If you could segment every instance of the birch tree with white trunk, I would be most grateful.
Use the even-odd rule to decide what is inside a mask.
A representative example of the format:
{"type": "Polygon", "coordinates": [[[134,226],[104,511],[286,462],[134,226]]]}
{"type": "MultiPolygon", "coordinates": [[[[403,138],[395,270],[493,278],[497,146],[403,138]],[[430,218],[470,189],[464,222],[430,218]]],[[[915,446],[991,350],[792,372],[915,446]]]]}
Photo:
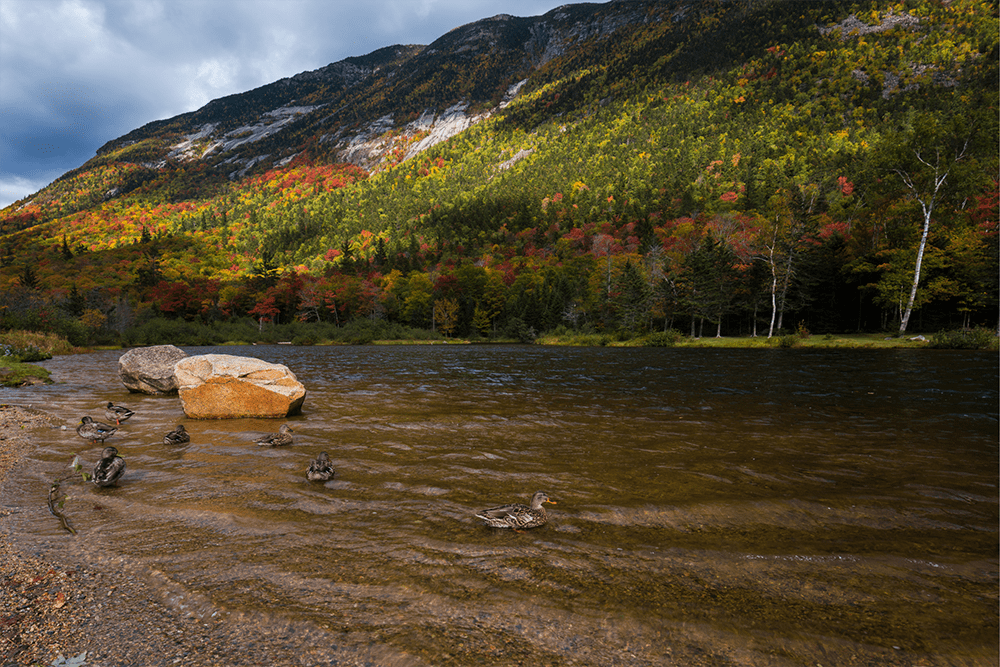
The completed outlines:
{"type": "MultiPolygon", "coordinates": [[[[921,279],[922,265],[935,213],[953,188],[949,187],[949,176],[954,182],[954,173],[967,157],[974,128],[968,128],[959,135],[954,128],[945,129],[931,119],[919,118],[910,131],[908,140],[896,144],[902,152],[898,164],[890,168],[900,179],[912,198],[920,205],[922,215],[921,228],[912,280],[907,301],[901,316],[899,334],[905,335],[916,300],[921,279]]],[[[898,141],[899,137],[893,137],[889,140],[898,141]]]]}

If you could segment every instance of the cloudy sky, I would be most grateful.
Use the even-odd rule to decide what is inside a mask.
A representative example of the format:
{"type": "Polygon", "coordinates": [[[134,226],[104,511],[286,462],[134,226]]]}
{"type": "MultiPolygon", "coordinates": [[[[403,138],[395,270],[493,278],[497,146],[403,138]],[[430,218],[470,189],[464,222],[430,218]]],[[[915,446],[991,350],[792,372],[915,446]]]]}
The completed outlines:
{"type": "Polygon", "coordinates": [[[91,158],[102,144],[146,123],[197,109],[214,98],[247,90],[292,75],[393,44],[427,44],[454,27],[501,13],[523,16],[541,15],[568,0],[0,0],[0,208],[32,193],[91,158]]]}

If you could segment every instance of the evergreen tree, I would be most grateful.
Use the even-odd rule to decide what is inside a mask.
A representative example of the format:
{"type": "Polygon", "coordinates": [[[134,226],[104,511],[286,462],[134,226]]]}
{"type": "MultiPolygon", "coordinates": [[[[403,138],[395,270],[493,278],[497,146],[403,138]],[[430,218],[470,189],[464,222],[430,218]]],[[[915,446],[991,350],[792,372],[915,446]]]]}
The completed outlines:
{"type": "Polygon", "coordinates": [[[340,268],[341,272],[348,274],[353,273],[356,269],[356,265],[350,245],[346,238],[341,245],[340,268]]]}
{"type": "Polygon", "coordinates": [[[636,264],[628,260],[617,279],[614,299],[614,303],[621,327],[632,333],[645,329],[651,304],[652,290],[636,264]]]}
{"type": "Polygon", "coordinates": [[[387,270],[389,262],[384,239],[379,236],[374,259],[374,264],[376,268],[387,270]]]}
{"type": "Polygon", "coordinates": [[[679,281],[682,285],[684,302],[693,319],[706,320],[717,324],[716,336],[721,335],[722,318],[730,312],[735,292],[735,284],[739,276],[735,268],[736,258],[731,247],[727,244],[714,238],[714,234],[708,233],[697,250],[686,257],[684,270],[679,281]]]}
{"type": "Polygon", "coordinates": [[[25,263],[20,274],[18,279],[20,285],[28,289],[37,290],[39,287],[39,281],[35,272],[30,263],[25,263]]]}
{"type": "Polygon", "coordinates": [[[67,300],[66,310],[74,317],[80,317],[84,312],[86,305],[86,299],[78,290],[76,283],[72,284],[67,300]]]}

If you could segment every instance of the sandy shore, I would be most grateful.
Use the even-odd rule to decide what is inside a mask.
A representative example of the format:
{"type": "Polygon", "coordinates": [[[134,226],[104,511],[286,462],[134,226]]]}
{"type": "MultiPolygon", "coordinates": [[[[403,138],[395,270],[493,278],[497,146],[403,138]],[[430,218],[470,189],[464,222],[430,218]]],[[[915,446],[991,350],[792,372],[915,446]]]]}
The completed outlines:
{"type": "MultiPolygon", "coordinates": [[[[0,667],[63,664],[58,657],[75,658],[86,652],[83,663],[87,667],[181,665],[372,665],[371,656],[348,655],[323,646],[323,640],[306,630],[247,617],[205,620],[170,605],[170,594],[148,573],[131,571],[127,562],[115,568],[49,562],[20,550],[12,541],[7,518],[13,510],[0,505],[0,667]]],[[[62,422],[42,413],[8,405],[0,405],[0,484],[32,448],[31,430],[62,422]]]]}

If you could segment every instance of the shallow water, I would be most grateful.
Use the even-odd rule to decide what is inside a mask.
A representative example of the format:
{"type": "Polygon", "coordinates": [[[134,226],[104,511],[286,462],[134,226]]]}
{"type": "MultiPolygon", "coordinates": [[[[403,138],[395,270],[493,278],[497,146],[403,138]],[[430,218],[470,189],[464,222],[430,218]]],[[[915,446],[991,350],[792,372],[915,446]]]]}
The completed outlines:
{"type": "Polygon", "coordinates": [[[247,615],[289,624],[350,650],[377,647],[381,664],[424,665],[898,664],[981,665],[997,663],[998,509],[998,376],[996,354],[897,350],[722,350],[450,346],[324,347],[187,348],[188,353],[227,352],[287,364],[309,390],[302,416],[292,417],[296,444],[275,450],[258,447],[251,440],[282,423],[268,420],[195,421],[186,419],[177,398],[129,395],[117,378],[117,350],[45,361],[58,385],[0,392],[0,402],[38,407],[65,418],[67,428],[35,431],[40,446],[0,491],[10,528],[22,549],[51,558],[130,563],[156,581],[168,603],[197,615],[247,615]],[[119,449],[129,468],[117,489],[74,485],[65,512],[80,535],[67,536],[45,507],[46,491],[77,453],[92,467],[102,448],[83,442],[73,429],[84,413],[100,418],[109,399],[138,412],[108,443],[119,449]],[[538,489],[550,494],[549,525],[519,534],[487,529],[472,516],[479,508],[526,499],[538,489]],[[331,483],[309,483],[303,472],[319,451],[328,451],[338,473],[331,483]],[[162,435],[183,422],[193,439],[181,448],[162,444],[162,435]]]}

